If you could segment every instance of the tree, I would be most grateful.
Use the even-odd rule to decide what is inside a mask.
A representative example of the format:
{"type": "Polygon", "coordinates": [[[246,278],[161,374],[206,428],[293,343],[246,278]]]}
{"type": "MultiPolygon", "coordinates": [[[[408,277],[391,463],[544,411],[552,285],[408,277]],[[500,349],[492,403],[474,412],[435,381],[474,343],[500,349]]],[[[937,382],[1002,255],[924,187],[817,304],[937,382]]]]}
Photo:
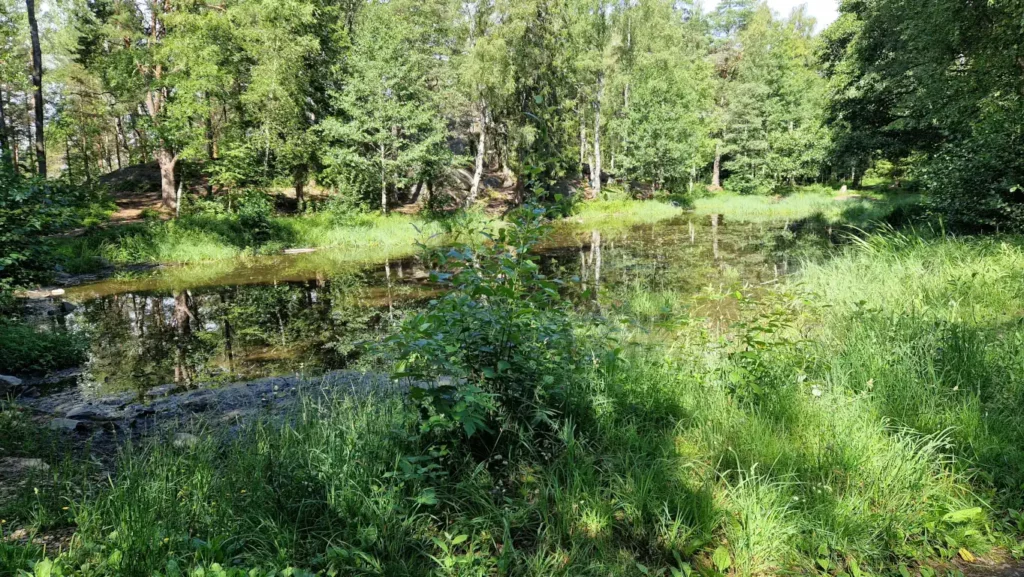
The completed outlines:
{"type": "Polygon", "coordinates": [[[509,46],[504,34],[502,7],[491,0],[478,0],[464,4],[467,24],[467,51],[461,62],[460,73],[461,90],[466,96],[475,114],[478,138],[473,177],[466,205],[473,205],[479,193],[487,154],[487,135],[495,110],[500,110],[514,89],[514,79],[509,53],[509,46]]]}
{"type": "Polygon", "coordinates": [[[437,166],[448,163],[447,132],[441,112],[439,91],[448,81],[440,65],[450,60],[451,35],[437,23],[451,23],[448,3],[444,1],[395,0],[389,3],[364,6],[356,17],[355,34],[349,65],[350,75],[343,86],[334,96],[335,114],[320,124],[319,131],[327,140],[326,158],[327,176],[334,184],[363,196],[376,187],[382,212],[386,213],[396,190],[407,188],[437,172],[437,166]]]}
{"type": "Polygon", "coordinates": [[[45,105],[42,85],[43,75],[42,54],[40,45],[38,25],[36,17],[34,0],[26,0],[26,5],[31,42],[32,66],[32,72],[31,76],[33,87],[35,151],[39,175],[43,177],[47,175],[44,128],[45,118],[45,105]]]}
{"type": "Polygon", "coordinates": [[[1024,7],[1018,2],[963,3],[950,0],[927,0],[916,4],[893,0],[843,1],[840,18],[824,33],[822,55],[830,81],[829,120],[839,128],[833,162],[862,169],[872,157],[898,161],[919,157],[918,172],[931,190],[932,204],[947,217],[947,222],[973,227],[1024,226],[1024,199],[1020,192],[1024,179],[1024,161],[1019,153],[1024,137],[1024,36],[1020,23],[1024,17],[1024,7]]]}
{"type": "Polygon", "coordinates": [[[818,72],[813,50],[813,22],[799,8],[786,20],[777,20],[766,5],[760,4],[736,38],[739,54],[732,79],[725,87],[722,142],[723,168],[729,172],[729,187],[744,193],[766,193],[785,183],[790,185],[817,176],[829,142],[823,123],[825,81],[818,72]]]}
{"type": "Polygon", "coordinates": [[[626,136],[622,145],[621,170],[632,179],[653,183],[656,189],[674,188],[691,181],[706,157],[708,126],[704,117],[712,104],[711,67],[701,56],[704,46],[699,30],[682,20],[671,1],[649,0],[640,5],[630,24],[628,36],[633,52],[623,90],[623,125],[620,132],[626,136]]]}

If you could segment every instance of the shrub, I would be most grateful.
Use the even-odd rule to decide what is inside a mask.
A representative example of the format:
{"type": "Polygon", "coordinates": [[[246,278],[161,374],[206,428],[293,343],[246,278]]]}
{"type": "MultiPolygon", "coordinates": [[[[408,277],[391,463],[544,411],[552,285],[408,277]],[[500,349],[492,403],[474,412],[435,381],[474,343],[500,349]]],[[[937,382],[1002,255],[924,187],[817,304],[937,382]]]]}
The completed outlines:
{"type": "Polygon", "coordinates": [[[0,166],[0,290],[40,280],[48,274],[53,264],[50,236],[82,223],[84,218],[90,215],[89,207],[99,199],[99,194],[95,191],[37,178],[26,178],[14,172],[7,166],[0,166]]]}
{"type": "Polygon", "coordinates": [[[248,190],[237,200],[236,211],[239,224],[254,244],[259,245],[269,240],[272,234],[272,219],[274,212],[274,206],[265,193],[255,190],[248,190]]]}
{"type": "Polygon", "coordinates": [[[569,317],[569,302],[560,292],[563,282],[543,275],[532,252],[545,233],[542,210],[529,208],[515,212],[509,227],[501,229],[480,248],[469,245],[431,253],[437,268],[448,272],[433,273],[432,278],[452,288],[444,297],[430,302],[424,311],[410,318],[388,342],[398,359],[395,376],[413,382],[412,398],[423,415],[422,431],[428,444],[446,445],[457,430],[469,441],[475,455],[483,457],[510,449],[519,439],[525,447],[543,447],[545,437],[553,432],[564,407],[566,387],[581,359],[569,317]]]}
{"type": "Polygon", "coordinates": [[[23,323],[14,321],[0,321],[0,373],[9,374],[42,373],[70,368],[78,365],[85,360],[86,340],[81,334],[64,331],[41,331],[23,323]]]}

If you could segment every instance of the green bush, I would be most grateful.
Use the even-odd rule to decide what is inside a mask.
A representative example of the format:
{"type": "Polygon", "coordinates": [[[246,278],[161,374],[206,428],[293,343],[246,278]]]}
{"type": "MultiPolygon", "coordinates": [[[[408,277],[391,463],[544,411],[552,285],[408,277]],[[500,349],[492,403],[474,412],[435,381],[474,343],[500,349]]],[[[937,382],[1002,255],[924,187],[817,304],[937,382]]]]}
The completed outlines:
{"type": "Polygon", "coordinates": [[[424,417],[422,431],[431,451],[463,435],[476,456],[486,458],[522,447],[543,448],[564,414],[568,385],[581,362],[581,346],[575,339],[569,301],[562,295],[563,282],[542,274],[533,251],[546,232],[541,209],[525,208],[513,213],[510,225],[487,237],[493,242],[434,251],[433,260],[440,271],[432,274],[433,279],[451,287],[450,291],[407,320],[388,344],[397,356],[396,376],[414,384],[412,396],[424,417]]]}
{"type": "Polygon", "coordinates": [[[42,331],[20,322],[7,320],[0,322],[0,373],[9,374],[44,373],[78,366],[84,361],[87,345],[86,339],[80,334],[62,330],[42,331]]]}
{"type": "Polygon", "coordinates": [[[72,227],[82,225],[85,219],[95,220],[96,205],[101,198],[100,192],[86,188],[70,186],[58,181],[50,181],[34,177],[28,178],[14,172],[7,166],[0,165],[0,290],[39,281],[46,278],[52,270],[54,264],[51,236],[72,227]]]}

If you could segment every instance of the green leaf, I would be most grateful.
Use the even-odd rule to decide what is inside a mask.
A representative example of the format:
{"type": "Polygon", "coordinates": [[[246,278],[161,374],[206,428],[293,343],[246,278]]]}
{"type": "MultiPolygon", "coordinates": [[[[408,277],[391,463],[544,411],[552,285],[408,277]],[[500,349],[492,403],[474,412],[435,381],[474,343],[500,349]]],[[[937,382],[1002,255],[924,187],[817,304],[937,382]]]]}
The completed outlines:
{"type": "Polygon", "coordinates": [[[946,514],[942,519],[945,522],[955,524],[964,523],[977,518],[983,514],[983,510],[979,507],[975,507],[973,508],[963,509],[946,514]]]}
{"type": "Polygon", "coordinates": [[[723,546],[719,546],[714,552],[712,556],[712,561],[719,572],[724,573],[731,567],[732,563],[731,556],[728,550],[723,546]]]}

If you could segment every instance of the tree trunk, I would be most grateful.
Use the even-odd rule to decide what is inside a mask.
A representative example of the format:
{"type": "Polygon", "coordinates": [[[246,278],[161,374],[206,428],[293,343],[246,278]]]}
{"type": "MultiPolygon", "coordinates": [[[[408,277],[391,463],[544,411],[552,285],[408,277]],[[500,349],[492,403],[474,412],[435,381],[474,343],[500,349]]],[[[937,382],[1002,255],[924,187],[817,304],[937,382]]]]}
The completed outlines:
{"type": "Polygon", "coordinates": [[[581,104],[579,112],[580,124],[580,162],[579,160],[581,175],[582,176],[583,167],[586,163],[587,142],[586,133],[586,125],[584,109],[581,104]]]}
{"type": "Polygon", "coordinates": [[[177,157],[167,149],[162,147],[157,152],[157,158],[160,170],[161,178],[161,198],[164,207],[173,210],[177,210],[177,191],[174,172],[176,167],[177,157]]]}
{"type": "Polygon", "coordinates": [[[480,108],[478,149],[477,150],[475,166],[471,187],[466,203],[467,207],[471,207],[476,201],[478,196],[483,175],[486,152],[486,131],[487,115],[486,106],[481,104],[480,108]]]}
{"type": "Polygon", "coordinates": [[[380,152],[381,158],[381,192],[382,212],[386,217],[388,208],[387,205],[388,198],[387,197],[387,188],[385,164],[385,148],[382,143],[380,152]]]}
{"type": "Polygon", "coordinates": [[[721,146],[720,142],[716,142],[711,187],[714,190],[721,190],[721,180],[720,176],[721,168],[721,146]]]}
{"type": "Polygon", "coordinates": [[[6,115],[4,101],[4,91],[0,87],[0,161],[6,164],[10,162],[10,145],[8,137],[8,133],[6,115]]]}
{"type": "Polygon", "coordinates": [[[304,191],[306,183],[308,179],[308,172],[304,166],[297,169],[294,174],[294,185],[298,211],[303,211],[305,207],[305,196],[304,191]]]}
{"type": "Polygon", "coordinates": [[[124,131],[123,122],[120,115],[116,117],[115,125],[116,133],[116,137],[125,153],[124,162],[128,165],[132,165],[132,154],[124,131]]]}
{"type": "Polygon", "coordinates": [[[71,161],[72,163],[72,159],[70,137],[66,132],[65,135],[65,147],[66,157],[67,175],[69,181],[74,182],[71,161]]]}
{"type": "Polygon", "coordinates": [[[603,96],[604,86],[604,78],[603,73],[598,75],[598,88],[596,98],[594,102],[595,117],[594,128],[594,165],[592,168],[592,186],[595,197],[600,196],[601,192],[601,174],[602,170],[601,163],[601,101],[603,96]]]}
{"type": "Polygon", "coordinates": [[[27,13],[30,32],[32,51],[32,71],[31,78],[34,90],[33,95],[34,109],[35,147],[39,175],[45,178],[47,174],[44,131],[44,105],[42,89],[42,56],[39,37],[38,26],[35,13],[35,0],[26,0],[27,13]]]}

